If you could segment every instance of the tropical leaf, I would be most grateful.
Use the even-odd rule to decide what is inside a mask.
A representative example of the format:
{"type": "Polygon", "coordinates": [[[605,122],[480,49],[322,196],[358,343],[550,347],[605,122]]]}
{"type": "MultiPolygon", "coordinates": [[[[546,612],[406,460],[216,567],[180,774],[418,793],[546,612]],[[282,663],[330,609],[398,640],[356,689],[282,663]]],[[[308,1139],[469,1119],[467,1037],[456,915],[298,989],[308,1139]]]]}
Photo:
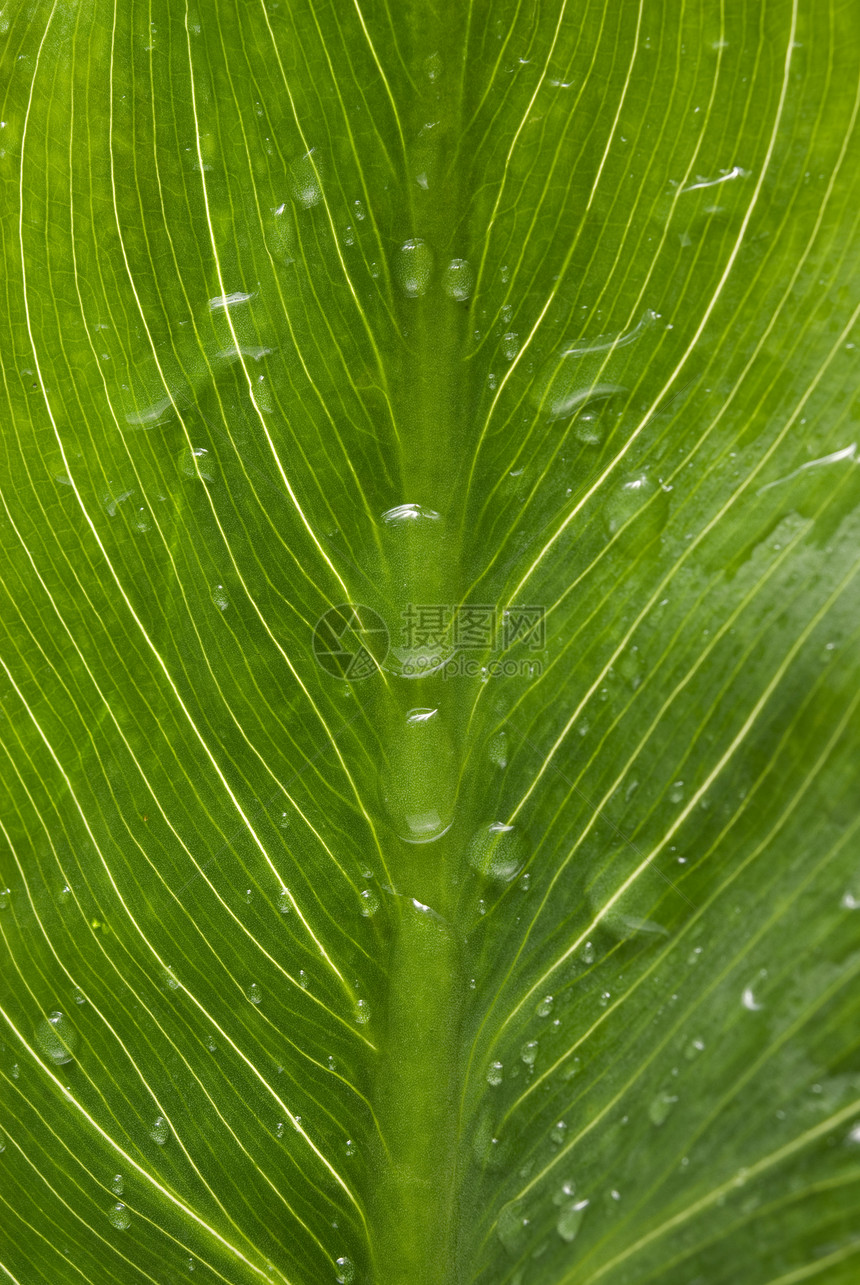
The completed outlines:
{"type": "Polygon", "coordinates": [[[857,569],[860,534],[856,325],[860,17],[855,6],[801,0],[402,4],[258,0],[33,0],[5,10],[0,154],[4,197],[2,584],[0,1266],[13,1285],[198,1281],[442,1285],[756,1285],[857,1280],[860,1151],[857,569]]]}

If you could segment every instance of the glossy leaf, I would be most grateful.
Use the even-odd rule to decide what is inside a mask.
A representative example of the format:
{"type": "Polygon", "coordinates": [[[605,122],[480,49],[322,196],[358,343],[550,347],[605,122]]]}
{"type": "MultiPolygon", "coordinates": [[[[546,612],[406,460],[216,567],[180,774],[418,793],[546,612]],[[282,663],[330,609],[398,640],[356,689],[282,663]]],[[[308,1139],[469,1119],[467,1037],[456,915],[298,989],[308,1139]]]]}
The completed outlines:
{"type": "Polygon", "coordinates": [[[858,739],[857,148],[859,18],[852,6],[806,0],[453,4],[38,1],[4,11],[1,133],[4,269],[0,491],[0,1021],[0,1275],[17,1285],[199,1281],[440,1285],[757,1285],[855,1281],[860,1165],[858,739]]]}

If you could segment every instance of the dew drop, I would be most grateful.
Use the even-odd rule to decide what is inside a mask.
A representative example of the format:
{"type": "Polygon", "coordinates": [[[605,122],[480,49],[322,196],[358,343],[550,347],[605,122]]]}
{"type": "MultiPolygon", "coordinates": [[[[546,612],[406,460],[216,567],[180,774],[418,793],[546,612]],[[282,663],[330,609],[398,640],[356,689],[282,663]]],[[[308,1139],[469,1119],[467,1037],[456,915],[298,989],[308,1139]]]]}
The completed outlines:
{"type": "Polygon", "coordinates": [[[11,890],[7,887],[0,889],[0,910],[6,909],[8,907],[11,895],[11,890]]]}
{"type": "Polygon", "coordinates": [[[649,1118],[654,1125],[659,1126],[665,1122],[678,1100],[678,1096],[661,1090],[651,1102],[648,1108],[649,1118]]]}
{"type": "Polygon", "coordinates": [[[668,794],[668,798],[671,803],[678,803],[682,801],[684,796],[684,781],[676,781],[671,787],[668,794]]]}
{"type": "Polygon", "coordinates": [[[541,1017],[549,1016],[552,1011],[554,1004],[554,996],[548,995],[541,1000],[536,1009],[537,1015],[541,1017]]]}
{"type": "Polygon", "coordinates": [[[492,738],[489,748],[489,756],[491,761],[498,767],[502,769],[506,768],[508,764],[508,737],[506,731],[501,731],[492,738]]]}
{"type": "Polygon", "coordinates": [[[41,1052],[53,1065],[63,1065],[73,1060],[80,1041],[78,1033],[68,1018],[60,1011],[54,1011],[39,1023],[35,1032],[36,1041],[41,1052]]]}
{"type": "Polygon", "coordinates": [[[468,859],[473,868],[485,878],[502,883],[508,883],[516,877],[525,862],[525,841],[521,832],[517,827],[500,822],[494,822],[477,831],[473,837],[468,850],[468,859]]]}
{"type": "Polygon", "coordinates": [[[526,1065],[530,1067],[534,1066],[538,1054],[539,1044],[537,1040],[528,1040],[522,1047],[520,1055],[521,1059],[526,1065]]]}
{"type": "Polygon", "coordinates": [[[360,909],[362,916],[370,918],[375,915],[380,907],[380,902],[376,893],[370,889],[364,889],[360,895],[362,900],[360,909]]]}
{"type": "Polygon", "coordinates": [[[590,964],[594,962],[595,958],[595,949],[592,942],[588,941],[584,946],[582,952],[583,959],[586,964],[590,964]]]}
{"type": "Polygon", "coordinates": [[[553,1197],[553,1204],[559,1207],[570,1203],[575,1196],[575,1183],[571,1180],[566,1180],[558,1188],[553,1197]]]}
{"type": "Polygon", "coordinates": [[[345,1256],[341,1256],[336,1261],[336,1274],[335,1278],[339,1285],[351,1285],[355,1277],[355,1267],[351,1260],[345,1256]]]}
{"type": "Polygon", "coordinates": [[[150,1130],[150,1138],[160,1146],[164,1146],[170,1135],[169,1125],[163,1116],[158,1116],[154,1122],[150,1130]]]}
{"type": "Polygon", "coordinates": [[[503,1077],[503,1064],[499,1061],[495,1061],[490,1064],[486,1078],[489,1085],[496,1087],[502,1083],[503,1077]]]}
{"type": "Polygon", "coordinates": [[[426,295],[433,267],[433,254],[426,242],[420,239],[409,239],[401,247],[396,265],[396,275],[403,292],[408,298],[417,298],[426,295]]]}
{"type": "Polygon", "coordinates": [[[207,448],[185,446],[178,456],[178,466],[180,471],[184,476],[209,482],[214,482],[216,477],[214,460],[207,448]]]}
{"type": "Polygon", "coordinates": [[[131,1221],[129,1212],[125,1204],[117,1202],[111,1206],[108,1212],[108,1220],[115,1229],[120,1230],[126,1230],[129,1226],[131,1221]]]}
{"type": "Polygon", "coordinates": [[[229,605],[229,600],[225,591],[222,585],[218,584],[213,588],[211,596],[213,603],[222,611],[226,611],[229,605]]]}
{"type": "Polygon", "coordinates": [[[529,1220],[524,1214],[522,1202],[516,1201],[510,1201],[500,1211],[496,1225],[496,1233],[504,1248],[509,1254],[514,1255],[520,1251],[525,1241],[529,1220]]]}
{"type": "Polygon", "coordinates": [[[582,1224],[588,1204],[588,1200],[581,1200],[563,1208],[558,1217],[556,1224],[556,1230],[561,1239],[568,1243],[572,1242],[578,1234],[582,1224]]]}
{"type": "Polygon", "coordinates": [[[247,997],[251,1003],[258,1005],[262,1002],[262,992],[260,986],[256,983],[251,983],[248,988],[247,993],[247,997]]]}
{"type": "Polygon", "coordinates": [[[553,1144],[559,1146],[563,1144],[567,1131],[567,1125],[565,1121],[560,1121],[555,1124],[550,1132],[550,1139],[553,1144]]]}
{"type": "Polygon", "coordinates": [[[290,914],[292,907],[289,892],[285,889],[278,894],[278,908],[281,914],[290,914]]]}
{"type": "Polygon", "coordinates": [[[116,1174],[112,1179],[110,1185],[111,1191],[120,1198],[124,1193],[124,1180],[122,1174],[116,1174]]]}
{"type": "Polygon", "coordinates": [[[276,1126],[275,1131],[276,1135],[279,1139],[284,1137],[286,1129],[286,1125],[284,1121],[279,1121],[276,1126]]]}
{"type": "Polygon", "coordinates": [[[289,177],[292,194],[297,204],[304,209],[312,208],[321,202],[323,196],[317,159],[315,149],[311,149],[301,157],[291,163],[289,170],[289,177]]]}
{"type": "Polygon", "coordinates": [[[366,1025],[370,1018],[370,1012],[368,1002],[364,999],[360,999],[356,1001],[354,1013],[355,1021],[360,1025],[366,1025]]]}
{"type": "Polygon", "coordinates": [[[513,361],[519,351],[519,339],[517,334],[513,332],[508,332],[503,336],[502,343],[502,351],[504,356],[507,361],[513,361]]]}
{"type": "Polygon", "coordinates": [[[470,263],[464,259],[456,258],[451,260],[445,269],[442,278],[442,286],[446,295],[453,300],[460,302],[467,300],[471,295],[474,285],[474,272],[470,263]]]}
{"type": "Polygon", "coordinates": [[[345,1145],[345,1149],[347,1156],[352,1156],[356,1154],[357,1146],[355,1142],[351,1139],[347,1139],[345,1145]]]}

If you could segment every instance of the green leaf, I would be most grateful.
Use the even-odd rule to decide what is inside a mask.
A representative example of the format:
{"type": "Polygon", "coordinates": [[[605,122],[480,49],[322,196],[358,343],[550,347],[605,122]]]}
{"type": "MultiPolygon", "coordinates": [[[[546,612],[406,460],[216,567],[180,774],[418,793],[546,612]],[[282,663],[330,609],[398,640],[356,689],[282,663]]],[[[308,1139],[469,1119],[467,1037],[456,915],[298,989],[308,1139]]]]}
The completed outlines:
{"type": "Polygon", "coordinates": [[[4,268],[0,600],[0,1274],[14,1285],[204,1281],[410,1285],[782,1285],[858,1278],[860,865],[857,800],[860,495],[857,398],[858,10],[813,0],[490,3],[34,0],[5,10],[0,144],[4,268]]]}

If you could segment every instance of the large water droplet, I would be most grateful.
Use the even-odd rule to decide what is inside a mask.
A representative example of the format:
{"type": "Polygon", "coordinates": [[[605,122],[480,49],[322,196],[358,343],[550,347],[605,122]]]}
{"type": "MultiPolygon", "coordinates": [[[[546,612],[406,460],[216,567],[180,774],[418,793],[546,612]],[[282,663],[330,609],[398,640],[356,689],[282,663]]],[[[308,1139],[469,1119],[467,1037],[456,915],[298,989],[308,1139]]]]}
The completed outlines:
{"type": "Polygon", "coordinates": [[[39,1023],[35,1032],[36,1042],[43,1055],[54,1065],[63,1065],[73,1060],[80,1041],[78,1033],[68,1018],[62,1012],[54,1011],[39,1023]]]}
{"type": "Polygon", "coordinates": [[[420,239],[412,239],[405,242],[400,250],[396,266],[396,275],[404,294],[410,298],[417,298],[426,294],[433,268],[433,254],[426,242],[420,239]]]}
{"type": "Polygon", "coordinates": [[[399,837],[410,843],[419,844],[435,841],[447,831],[452,822],[456,800],[457,778],[453,746],[443,720],[435,711],[412,711],[394,731],[387,765],[381,776],[382,799],[391,825],[399,837]]]}
{"type": "Polygon", "coordinates": [[[247,996],[251,1003],[258,1005],[262,1002],[262,991],[259,985],[255,982],[250,984],[247,991],[247,996]]]}
{"type": "Polygon", "coordinates": [[[494,822],[477,831],[473,837],[468,850],[468,859],[473,869],[485,878],[502,883],[507,883],[514,879],[521,869],[526,859],[526,847],[524,838],[518,827],[501,822],[494,822]]]}
{"type": "Polygon", "coordinates": [[[214,461],[207,448],[200,447],[186,447],[179,453],[178,464],[180,472],[187,477],[212,482],[216,481],[216,469],[214,461]]]}
{"type": "Polygon", "coordinates": [[[466,259],[456,258],[451,260],[443,272],[442,281],[443,290],[451,299],[460,302],[467,300],[471,295],[474,285],[474,272],[470,263],[466,259]]]}
{"type": "Polygon", "coordinates": [[[630,521],[648,506],[647,519],[636,524],[635,531],[637,544],[646,543],[661,531],[668,516],[668,493],[645,471],[640,471],[617,486],[608,499],[604,513],[607,529],[610,535],[615,535],[630,521]]]}
{"type": "Polygon", "coordinates": [[[116,1174],[112,1179],[110,1185],[111,1191],[120,1198],[124,1194],[124,1180],[122,1174],[116,1174]]]}
{"type": "Polygon", "coordinates": [[[496,1087],[502,1083],[503,1077],[503,1064],[499,1061],[493,1061],[488,1069],[486,1078],[489,1085],[496,1087]]]}
{"type": "Polygon", "coordinates": [[[361,914],[365,917],[371,917],[376,914],[380,907],[379,897],[372,889],[365,889],[360,893],[361,901],[361,914]]]}
{"type": "Polygon", "coordinates": [[[654,320],[657,315],[648,310],[637,326],[627,332],[613,336],[602,336],[590,341],[580,340],[557,351],[545,364],[536,378],[531,395],[533,404],[553,420],[569,417],[588,402],[602,400],[626,392],[626,385],[621,383],[619,377],[627,374],[631,364],[629,356],[624,350],[637,339],[654,320]]]}

